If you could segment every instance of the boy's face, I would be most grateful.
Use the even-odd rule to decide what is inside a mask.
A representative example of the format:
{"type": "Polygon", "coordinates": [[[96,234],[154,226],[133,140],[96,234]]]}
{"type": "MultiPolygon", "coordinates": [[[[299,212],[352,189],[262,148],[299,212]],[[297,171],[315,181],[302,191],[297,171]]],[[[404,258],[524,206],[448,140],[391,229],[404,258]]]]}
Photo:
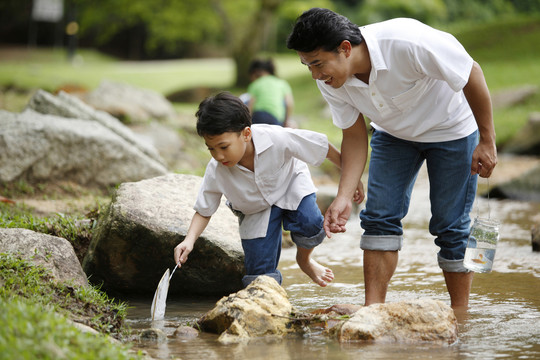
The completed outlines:
{"type": "Polygon", "coordinates": [[[228,167],[232,167],[239,163],[245,156],[247,147],[251,142],[251,129],[247,127],[240,132],[226,132],[222,134],[211,136],[203,136],[204,139],[209,151],[214,159],[223,165],[228,167]]]}

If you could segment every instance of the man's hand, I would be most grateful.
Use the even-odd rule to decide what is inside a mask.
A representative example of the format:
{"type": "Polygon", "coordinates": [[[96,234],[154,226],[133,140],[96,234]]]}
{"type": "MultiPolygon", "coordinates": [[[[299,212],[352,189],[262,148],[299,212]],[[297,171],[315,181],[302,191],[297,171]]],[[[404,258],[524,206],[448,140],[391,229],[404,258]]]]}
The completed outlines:
{"type": "Polygon", "coordinates": [[[324,221],[324,228],[327,236],[331,239],[331,233],[338,233],[345,232],[346,228],[345,226],[349,218],[352,208],[350,199],[346,199],[342,197],[336,197],[330,206],[327,210],[325,214],[324,221]]]}

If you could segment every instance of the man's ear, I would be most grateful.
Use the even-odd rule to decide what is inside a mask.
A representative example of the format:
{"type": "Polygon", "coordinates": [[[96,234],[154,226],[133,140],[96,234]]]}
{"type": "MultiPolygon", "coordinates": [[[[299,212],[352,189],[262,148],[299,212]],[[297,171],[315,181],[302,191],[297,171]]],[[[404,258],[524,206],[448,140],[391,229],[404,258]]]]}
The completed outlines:
{"type": "Polygon", "coordinates": [[[339,46],[338,47],[338,52],[340,52],[344,53],[346,57],[349,57],[351,53],[352,49],[352,44],[347,40],[343,40],[339,46]]]}

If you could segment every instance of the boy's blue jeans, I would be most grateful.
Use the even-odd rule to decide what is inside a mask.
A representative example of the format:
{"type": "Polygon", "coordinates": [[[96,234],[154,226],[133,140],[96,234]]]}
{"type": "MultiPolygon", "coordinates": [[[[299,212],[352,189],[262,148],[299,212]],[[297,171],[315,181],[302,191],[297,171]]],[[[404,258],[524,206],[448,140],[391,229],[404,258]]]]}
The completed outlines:
{"type": "Polygon", "coordinates": [[[371,140],[372,153],[369,168],[368,190],[366,208],[360,212],[361,226],[365,231],[362,237],[360,247],[365,250],[395,251],[401,249],[403,242],[403,231],[401,221],[407,214],[414,183],[421,165],[426,161],[430,186],[431,218],[429,224],[429,232],[436,237],[435,244],[439,246],[438,261],[439,267],[448,272],[469,272],[463,265],[464,254],[470,229],[470,213],[475,197],[477,182],[477,175],[471,175],[472,154],[478,142],[477,131],[467,137],[452,141],[432,143],[412,142],[396,138],[384,132],[375,131],[371,140]]]}
{"type": "Polygon", "coordinates": [[[267,233],[265,237],[250,239],[242,239],[242,246],[244,250],[245,258],[244,262],[246,273],[242,280],[244,286],[249,285],[257,276],[264,275],[272,277],[280,284],[282,283],[282,276],[277,268],[281,252],[282,240],[282,228],[286,230],[290,231],[293,242],[299,247],[310,249],[318,245],[323,241],[325,234],[323,227],[324,219],[317,205],[315,193],[305,196],[296,210],[285,210],[276,206],[272,206],[270,218],[267,233]]]}

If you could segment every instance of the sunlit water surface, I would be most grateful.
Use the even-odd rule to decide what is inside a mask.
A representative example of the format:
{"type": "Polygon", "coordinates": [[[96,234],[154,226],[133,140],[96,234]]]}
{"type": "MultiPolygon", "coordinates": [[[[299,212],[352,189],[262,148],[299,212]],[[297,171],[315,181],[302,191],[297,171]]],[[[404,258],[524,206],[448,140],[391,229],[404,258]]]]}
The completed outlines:
{"type": "MultiPolygon", "coordinates": [[[[156,359],[279,359],[387,359],[392,358],[413,359],[540,359],[540,254],[531,251],[531,225],[540,222],[540,204],[479,198],[471,215],[484,217],[488,215],[501,222],[499,242],[492,273],[475,274],[468,313],[459,316],[459,341],[451,346],[430,345],[339,343],[335,338],[329,338],[316,330],[300,337],[281,339],[258,339],[245,344],[223,345],[217,341],[217,335],[203,334],[193,339],[180,339],[172,336],[176,326],[193,323],[213,306],[218,299],[185,299],[168,296],[165,321],[155,324],[150,321],[150,299],[129,299],[128,323],[133,329],[160,328],[170,336],[163,343],[143,342],[135,344],[135,348],[143,350],[156,359]]],[[[362,253],[359,247],[359,239],[362,232],[356,215],[349,222],[347,232],[328,239],[314,251],[314,258],[334,271],[335,281],[326,288],[317,287],[295,264],[295,248],[283,249],[280,265],[284,278],[283,285],[294,307],[302,312],[347,303],[362,304],[364,299],[362,265],[362,253]]],[[[430,215],[427,182],[423,171],[415,187],[409,213],[404,221],[405,241],[397,268],[389,287],[387,303],[409,299],[430,298],[450,303],[442,274],[436,260],[437,247],[427,229],[430,215]]]]}

